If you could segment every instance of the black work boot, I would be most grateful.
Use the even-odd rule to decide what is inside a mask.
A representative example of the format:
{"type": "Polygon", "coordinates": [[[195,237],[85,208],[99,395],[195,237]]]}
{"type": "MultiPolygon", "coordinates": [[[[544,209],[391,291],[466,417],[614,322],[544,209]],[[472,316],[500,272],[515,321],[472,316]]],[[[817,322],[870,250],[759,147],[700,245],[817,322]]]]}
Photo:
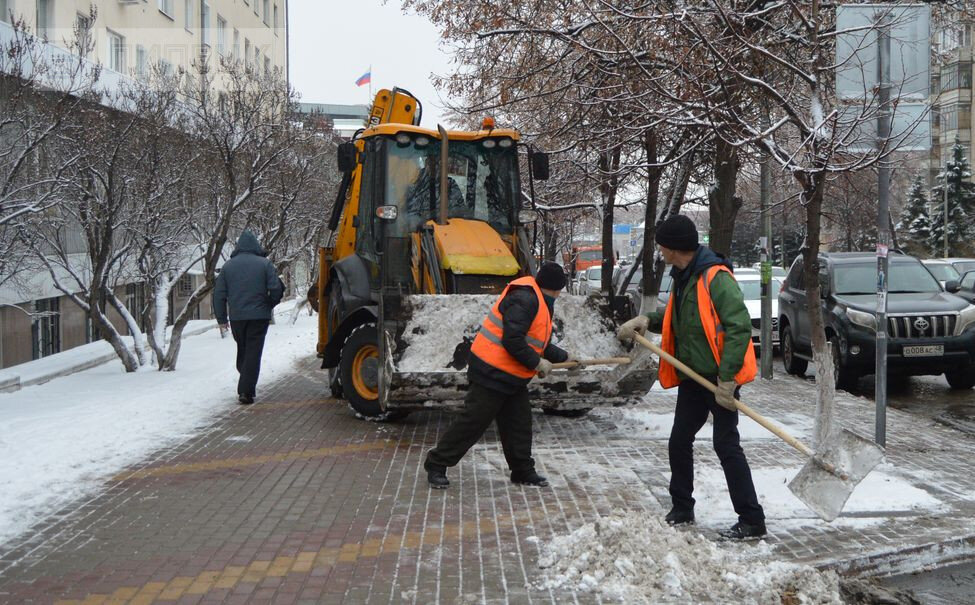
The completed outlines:
{"type": "Polygon", "coordinates": [[[740,521],[730,528],[719,532],[722,539],[739,541],[760,539],[766,535],[766,527],[763,521],[756,524],[751,524],[740,521]]]}
{"type": "Polygon", "coordinates": [[[539,487],[547,487],[549,484],[546,478],[540,475],[533,469],[521,471],[512,471],[510,478],[513,483],[518,484],[539,487]]]}
{"type": "Polygon", "coordinates": [[[665,522],[669,525],[673,526],[689,524],[693,524],[695,521],[695,517],[693,509],[685,509],[673,507],[669,513],[665,517],[665,522]]]}
{"type": "Polygon", "coordinates": [[[450,484],[449,480],[447,479],[445,466],[428,463],[423,464],[427,472],[428,482],[431,488],[436,489],[446,489],[450,484]]]}
{"type": "Polygon", "coordinates": [[[254,396],[242,394],[241,393],[238,397],[239,403],[243,405],[248,405],[254,403],[254,396]]]}

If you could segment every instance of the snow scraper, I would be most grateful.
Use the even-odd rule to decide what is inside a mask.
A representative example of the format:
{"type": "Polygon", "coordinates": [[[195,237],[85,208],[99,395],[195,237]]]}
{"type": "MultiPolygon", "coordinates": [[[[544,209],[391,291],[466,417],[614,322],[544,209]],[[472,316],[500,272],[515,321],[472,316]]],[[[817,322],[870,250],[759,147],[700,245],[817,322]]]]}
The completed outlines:
{"type": "MultiPolygon", "coordinates": [[[[817,454],[807,446],[737,399],[736,404],[740,411],[809,458],[807,462],[789,485],[789,489],[814,512],[827,522],[834,520],[839,514],[855,487],[884,457],[884,448],[846,429],[835,431],[823,441],[817,454]]],[[[716,391],[716,386],[645,338],[637,334],[635,340],[712,392],[716,391]]]]}
{"type": "MultiPolygon", "coordinates": [[[[494,300],[511,280],[535,274],[536,253],[527,236],[540,215],[524,205],[520,166],[526,166],[529,179],[541,180],[549,177],[548,156],[522,143],[516,130],[498,127],[487,117],[477,131],[451,131],[421,127],[422,103],[405,89],[381,89],[375,97],[366,126],[336,148],[337,167],[342,176],[328,225],[331,233],[325,246],[320,247],[317,285],[309,294],[319,312],[317,352],[329,374],[331,396],[344,399],[358,416],[373,420],[395,420],[412,410],[451,406],[463,401],[467,388],[466,365],[470,347],[494,300]]],[[[651,387],[656,375],[650,353],[623,366],[596,365],[530,382],[535,404],[550,412],[581,416],[589,408],[639,400],[651,387]]],[[[556,304],[554,342],[576,356],[603,359],[627,354],[615,339],[616,318],[604,299],[562,295],[556,304]]]]}

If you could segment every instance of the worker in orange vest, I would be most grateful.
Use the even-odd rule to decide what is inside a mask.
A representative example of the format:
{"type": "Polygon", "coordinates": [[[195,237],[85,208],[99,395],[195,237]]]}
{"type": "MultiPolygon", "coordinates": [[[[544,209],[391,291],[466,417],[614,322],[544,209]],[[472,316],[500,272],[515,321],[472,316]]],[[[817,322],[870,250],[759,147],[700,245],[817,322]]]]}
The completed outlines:
{"type": "Polygon", "coordinates": [[[632,341],[634,333],[644,334],[648,330],[662,334],[661,348],[716,384],[717,392],[713,393],[682,374],[670,364],[661,359],[658,378],[664,388],[678,387],[674,422],[669,441],[671,511],[664,517],[667,523],[675,525],[694,523],[693,472],[693,443],[696,435],[706,422],[709,412],[713,417],[713,445],[722,465],[733,505],[739,519],[730,529],[721,532],[722,537],[735,540],[756,539],[766,535],[764,510],[758,501],[749,466],[740,444],[736,399],[741,385],[755,379],[757,368],[751,337],[753,325],[728,261],[708,248],[699,245],[696,226],[687,216],[677,215],[667,219],[656,229],[655,240],[665,261],[672,266],[672,290],[665,311],[639,315],[620,326],[617,337],[624,342],[632,341]]]}
{"type": "Polygon", "coordinates": [[[454,419],[435,447],[428,454],[424,464],[430,487],[443,490],[449,486],[446,469],[457,464],[471,447],[477,442],[492,422],[496,421],[502,448],[514,483],[540,487],[548,486],[547,479],[536,472],[532,455],[532,417],[528,385],[534,376],[545,377],[552,371],[552,364],[571,360],[569,354],[550,342],[555,301],[566,284],[565,274],[560,266],[554,263],[543,263],[535,277],[527,276],[516,279],[509,283],[488,313],[472,345],[468,367],[469,386],[464,407],[454,419]]]}

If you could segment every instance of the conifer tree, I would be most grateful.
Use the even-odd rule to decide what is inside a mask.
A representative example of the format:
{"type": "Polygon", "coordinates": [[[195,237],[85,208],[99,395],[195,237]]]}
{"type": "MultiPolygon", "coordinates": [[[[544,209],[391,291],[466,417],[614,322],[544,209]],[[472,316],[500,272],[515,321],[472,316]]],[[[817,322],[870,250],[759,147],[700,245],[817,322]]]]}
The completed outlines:
{"type": "Polygon", "coordinates": [[[895,228],[901,239],[901,243],[910,253],[928,257],[935,251],[931,249],[931,235],[932,227],[929,212],[930,203],[923,180],[919,174],[914,180],[908,199],[900,215],[899,221],[895,228]]]}
{"type": "Polygon", "coordinates": [[[935,254],[943,253],[945,246],[945,220],[944,216],[945,198],[944,184],[947,179],[948,235],[948,256],[964,255],[970,247],[970,243],[975,231],[975,227],[971,223],[975,216],[975,183],[970,183],[971,174],[970,163],[964,152],[964,148],[957,138],[952,149],[952,157],[937,178],[938,183],[932,190],[931,234],[929,240],[930,247],[935,254]]]}

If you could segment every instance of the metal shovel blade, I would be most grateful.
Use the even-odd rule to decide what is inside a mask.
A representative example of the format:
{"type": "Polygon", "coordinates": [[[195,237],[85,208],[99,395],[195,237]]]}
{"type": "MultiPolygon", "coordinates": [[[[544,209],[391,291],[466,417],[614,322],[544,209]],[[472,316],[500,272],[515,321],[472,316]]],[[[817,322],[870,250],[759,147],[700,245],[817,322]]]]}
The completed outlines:
{"type": "Polygon", "coordinates": [[[840,513],[853,490],[872,469],[884,459],[884,450],[879,445],[848,430],[844,429],[826,439],[814,458],[809,459],[805,465],[789,484],[789,489],[814,512],[827,522],[833,521],[840,513]]]}

